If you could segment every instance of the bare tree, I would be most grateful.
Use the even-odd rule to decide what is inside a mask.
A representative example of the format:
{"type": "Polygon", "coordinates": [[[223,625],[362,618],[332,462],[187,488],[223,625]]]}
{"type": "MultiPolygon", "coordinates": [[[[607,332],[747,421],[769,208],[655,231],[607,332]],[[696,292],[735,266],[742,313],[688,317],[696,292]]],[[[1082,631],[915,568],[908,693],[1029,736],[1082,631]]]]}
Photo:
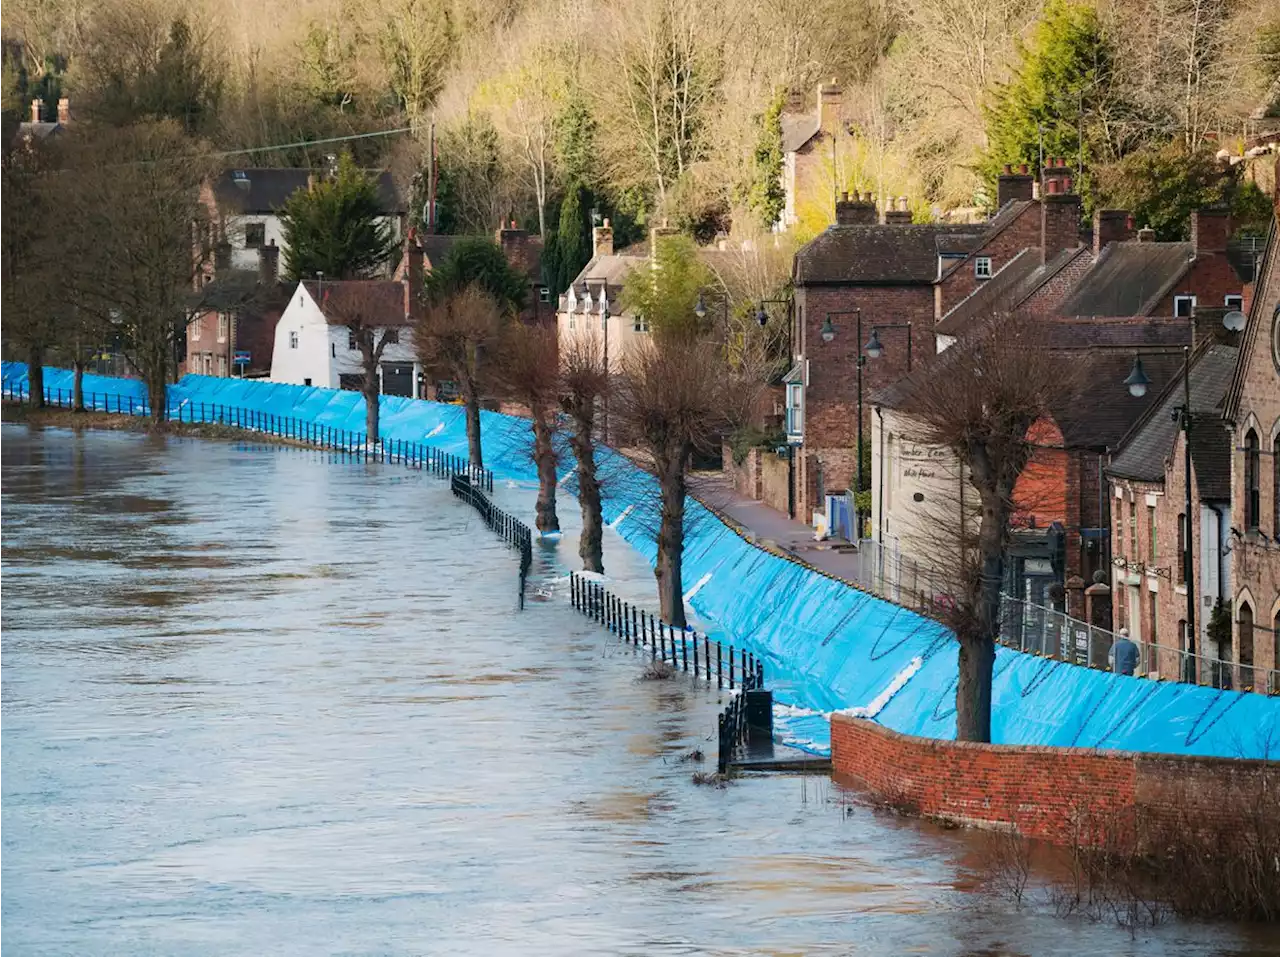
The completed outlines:
{"type": "Polygon", "coordinates": [[[427,306],[416,326],[414,340],[420,359],[425,367],[442,373],[456,381],[466,406],[466,421],[471,463],[478,468],[483,466],[479,401],[484,378],[490,371],[486,363],[486,352],[499,344],[503,326],[502,313],[497,303],[474,284],[459,292],[447,295],[427,306]]]}
{"type": "Polygon", "coordinates": [[[622,434],[640,453],[659,484],[661,508],[656,568],[661,616],[670,625],[683,628],[686,624],[682,573],[688,469],[694,452],[717,448],[723,427],[729,424],[728,400],[733,391],[719,350],[712,343],[678,336],[640,345],[623,357],[616,406],[622,434]]]}
{"type": "Polygon", "coordinates": [[[559,387],[556,332],[554,328],[513,324],[505,333],[496,373],[504,392],[512,398],[527,405],[530,411],[533,437],[533,456],[539,478],[539,491],[536,506],[536,528],[543,533],[560,532],[556,503],[558,458],[554,442],[556,430],[556,409],[559,387]]]}
{"type": "Polygon", "coordinates": [[[997,316],[949,348],[927,374],[915,376],[903,409],[913,420],[911,439],[926,446],[948,449],[962,470],[960,475],[976,492],[976,531],[963,511],[955,510],[949,519],[936,515],[939,537],[947,541],[936,550],[936,575],[948,579],[952,601],[945,615],[959,640],[959,675],[956,694],[958,739],[990,742],[991,683],[1006,556],[1016,515],[1027,508],[1014,494],[1037,449],[1034,424],[1051,414],[1056,403],[1072,388],[1068,362],[1044,348],[1045,332],[1026,316],[997,316]]]}
{"type": "Polygon", "coordinates": [[[398,343],[400,333],[407,327],[408,319],[405,284],[388,280],[352,280],[335,282],[310,284],[319,297],[321,308],[330,321],[347,329],[360,353],[362,370],[361,390],[366,403],[366,432],[368,441],[376,444],[379,440],[380,394],[378,373],[382,355],[389,344],[398,343]]]}
{"type": "Polygon", "coordinates": [[[602,545],[603,529],[601,487],[595,456],[595,417],[597,407],[604,399],[611,382],[604,360],[602,337],[586,334],[573,337],[563,344],[559,358],[561,385],[561,408],[569,421],[569,440],[576,462],[582,525],[579,544],[579,553],[586,571],[604,573],[602,545]]]}
{"type": "Polygon", "coordinates": [[[166,416],[166,386],[176,373],[180,346],[192,318],[208,309],[212,286],[206,285],[207,267],[213,257],[213,239],[206,208],[199,200],[199,185],[215,168],[209,157],[172,120],[96,132],[70,144],[67,166],[58,183],[66,213],[62,221],[63,293],[81,314],[119,342],[124,355],[146,383],[152,418],[158,421],[166,416]]]}

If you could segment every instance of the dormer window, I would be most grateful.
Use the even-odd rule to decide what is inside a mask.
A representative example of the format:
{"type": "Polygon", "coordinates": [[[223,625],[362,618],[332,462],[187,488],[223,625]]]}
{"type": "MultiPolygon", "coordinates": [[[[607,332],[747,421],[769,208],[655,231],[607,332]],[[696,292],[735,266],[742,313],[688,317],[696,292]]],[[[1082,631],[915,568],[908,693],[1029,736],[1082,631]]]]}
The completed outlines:
{"type": "Polygon", "coordinates": [[[992,275],[992,261],[990,257],[984,256],[980,256],[975,259],[975,277],[978,279],[989,279],[992,275]]]}
{"type": "Polygon", "coordinates": [[[1197,298],[1193,295],[1176,295],[1173,300],[1175,317],[1184,318],[1188,318],[1193,317],[1197,298]]]}

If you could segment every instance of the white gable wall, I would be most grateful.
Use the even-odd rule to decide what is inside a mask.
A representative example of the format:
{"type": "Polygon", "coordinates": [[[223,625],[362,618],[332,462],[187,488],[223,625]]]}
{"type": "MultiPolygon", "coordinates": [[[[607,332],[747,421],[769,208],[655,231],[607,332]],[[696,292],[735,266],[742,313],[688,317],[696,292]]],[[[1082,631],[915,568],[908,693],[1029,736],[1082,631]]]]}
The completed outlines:
{"type": "Polygon", "coordinates": [[[308,378],[313,386],[336,388],[339,383],[333,365],[330,346],[330,327],[314,300],[303,285],[299,284],[276,327],[270,379],[274,381],[306,385],[308,378]]]}

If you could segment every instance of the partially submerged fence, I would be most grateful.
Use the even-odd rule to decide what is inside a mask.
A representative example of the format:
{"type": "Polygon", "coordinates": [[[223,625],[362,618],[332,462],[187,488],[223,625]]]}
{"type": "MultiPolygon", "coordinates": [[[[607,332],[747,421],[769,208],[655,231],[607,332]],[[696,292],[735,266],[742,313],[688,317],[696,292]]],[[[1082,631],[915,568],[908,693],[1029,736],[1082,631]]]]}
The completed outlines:
{"type": "MultiPolygon", "coordinates": [[[[185,424],[212,424],[292,440],[321,449],[361,458],[365,461],[402,464],[444,478],[461,474],[481,488],[493,491],[493,475],[491,471],[471,464],[467,459],[419,442],[384,438],[375,443],[369,441],[367,433],[334,428],[313,421],[278,415],[236,406],[171,399],[165,412],[169,420],[185,424]]],[[[150,416],[150,404],[135,397],[87,392],[83,396],[85,409],[129,416],[150,416]]],[[[73,408],[74,400],[71,390],[45,388],[45,404],[62,408],[73,408]]],[[[21,402],[30,401],[29,388],[5,385],[3,396],[21,402]]]]}
{"type": "Polygon", "coordinates": [[[475,508],[487,526],[498,534],[507,544],[516,549],[520,555],[519,590],[519,606],[523,610],[526,584],[532,561],[532,530],[508,513],[497,508],[470,479],[467,475],[459,473],[451,476],[451,489],[453,494],[475,508]]]}
{"type": "MultiPolygon", "coordinates": [[[[751,692],[764,688],[764,666],[751,651],[726,644],[690,629],[675,628],[645,610],[613,594],[600,583],[576,571],[570,574],[570,595],[572,606],[638,650],[647,648],[652,660],[664,662],[702,681],[733,691],[751,692]]],[[[748,728],[745,695],[735,695],[718,719],[719,771],[724,774],[733,750],[747,739],[748,728]]]]}

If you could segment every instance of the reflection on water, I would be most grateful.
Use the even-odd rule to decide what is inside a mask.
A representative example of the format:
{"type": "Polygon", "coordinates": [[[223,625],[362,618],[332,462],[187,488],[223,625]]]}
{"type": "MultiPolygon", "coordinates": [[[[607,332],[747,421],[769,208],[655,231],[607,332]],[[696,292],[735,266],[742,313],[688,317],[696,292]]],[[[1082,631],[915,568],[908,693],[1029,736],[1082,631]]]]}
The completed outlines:
{"type": "MultiPolygon", "coordinates": [[[[439,482],[401,470],[343,462],[317,452],[3,427],[3,945],[16,954],[1128,954],[1236,954],[1269,952],[1259,932],[1175,926],[1141,934],[1058,919],[984,895],[973,869],[981,838],[879,815],[817,778],[776,777],[742,780],[723,790],[693,786],[689,751],[712,752],[717,693],[674,682],[641,682],[633,656],[569,610],[562,594],[514,611],[516,561],[439,482]]],[[[652,574],[610,538],[609,570],[648,589],[652,574]]],[[[541,553],[543,577],[576,549],[572,531],[559,549],[541,553]]],[[[529,510],[528,492],[506,489],[504,502],[529,510]]]]}

